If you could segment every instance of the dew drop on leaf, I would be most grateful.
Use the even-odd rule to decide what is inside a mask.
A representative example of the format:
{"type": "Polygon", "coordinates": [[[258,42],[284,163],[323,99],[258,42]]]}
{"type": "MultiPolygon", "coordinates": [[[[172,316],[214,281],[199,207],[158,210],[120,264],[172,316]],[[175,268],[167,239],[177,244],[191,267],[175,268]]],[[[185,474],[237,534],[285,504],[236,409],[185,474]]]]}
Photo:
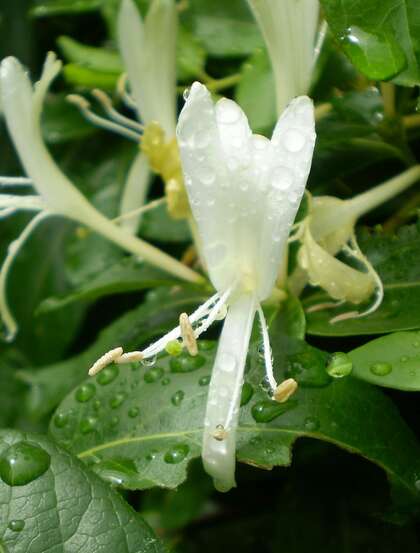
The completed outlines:
{"type": "Polygon", "coordinates": [[[179,391],[175,392],[171,398],[171,403],[175,406],[179,406],[184,398],[185,394],[182,390],[177,390],[179,391]]]}
{"type": "Polygon", "coordinates": [[[75,394],[75,397],[78,402],[83,403],[89,401],[95,394],[96,390],[95,385],[91,383],[86,383],[88,384],[84,384],[78,388],[75,394]]]}
{"type": "Polygon", "coordinates": [[[201,351],[210,351],[214,349],[215,347],[215,342],[208,340],[201,340],[201,338],[199,342],[198,340],[198,349],[201,351]]]}
{"type": "Polygon", "coordinates": [[[279,403],[275,401],[269,400],[264,400],[258,402],[253,405],[251,412],[253,417],[256,422],[266,423],[271,421],[296,406],[297,402],[295,401],[290,401],[283,403],[279,403]]]}
{"type": "Polygon", "coordinates": [[[169,384],[170,384],[170,378],[166,377],[164,377],[161,382],[162,385],[165,386],[169,384]]]}
{"type": "Polygon", "coordinates": [[[134,418],[138,416],[139,414],[139,408],[137,407],[133,407],[128,410],[128,415],[130,418],[134,418]]]}
{"type": "Polygon", "coordinates": [[[16,532],[20,532],[24,529],[25,525],[25,521],[20,519],[16,520],[11,520],[8,525],[8,527],[11,531],[16,532]]]}
{"type": "Polygon", "coordinates": [[[79,426],[80,432],[83,434],[87,434],[95,430],[98,420],[96,417],[87,417],[86,419],[82,419],[79,426]]]}
{"type": "Polygon", "coordinates": [[[114,486],[129,486],[130,482],[137,476],[137,471],[135,463],[129,459],[108,459],[98,463],[93,466],[93,471],[104,480],[114,486]]]}
{"type": "Polygon", "coordinates": [[[170,360],[170,368],[173,373],[184,373],[191,372],[198,369],[204,365],[206,361],[204,357],[199,355],[192,357],[188,353],[184,353],[179,356],[170,360]]]}
{"type": "Polygon", "coordinates": [[[11,486],[20,486],[28,484],[46,472],[50,465],[50,455],[38,445],[22,441],[12,445],[4,451],[0,458],[0,478],[7,484],[11,486]]]}
{"type": "Polygon", "coordinates": [[[313,417],[307,417],[304,422],[304,427],[306,431],[310,432],[318,430],[320,426],[319,420],[313,417]]]}
{"type": "Polygon", "coordinates": [[[211,377],[210,375],[206,375],[204,376],[203,376],[199,379],[198,384],[201,386],[207,386],[210,382],[211,377]]]}
{"type": "Polygon", "coordinates": [[[340,352],[336,352],[331,355],[326,366],[326,370],[329,375],[334,378],[342,378],[351,374],[353,367],[352,362],[350,358],[346,353],[340,352]]]}
{"type": "Polygon", "coordinates": [[[391,373],[392,371],[392,366],[390,363],[386,362],[379,362],[372,365],[371,365],[369,369],[372,374],[376,376],[385,376],[391,373]]]}
{"type": "Polygon", "coordinates": [[[247,382],[245,382],[242,387],[240,405],[243,406],[247,404],[250,400],[254,392],[254,390],[251,384],[247,382]]]}
{"type": "Polygon", "coordinates": [[[144,377],[144,381],[147,383],[153,383],[157,381],[163,376],[164,372],[164,370],[160,367],[154,367],[145,372],[144,377]]]}
{"type": "Polygon", "coordinates": [[[60,412],[54,416],[53,422],[54,420],[54,425],[58,428],[63,428],[67,425],[69,421],[69,417],[68,413],[64,413],[60,412]]]}
{"type": "Polygon", "coordinates": [[[146,367],[151,367],[156,364],[157,357],[155,356],[149,358],[141,360],[141,364],[146,367]]]}
{"type": "Polygon", "coordinates": [[[189,452],[189,446],[186,444],[179,444],[174,446],[167,451],[164,456],[164,461],[169,464],[177,464],[181,462],[185,459],[189,452]]]}
{"type": "Polygon", "coordinates": [[[121,392],[117,392],[111,399],[109,403],[110,407],[113,409],[115,409],[121,406],[126,398],[126,397],[125,393],[121,392]]]}
{"type": "Polygon", "coordinates": [[[117,377],[119,374],[119,370],[117,366],[115,365],[110,365],[106,367],[98,374],[98,375],[96,379],[99,384],[102,385],[106,385],[114,381],[117,377]]]}

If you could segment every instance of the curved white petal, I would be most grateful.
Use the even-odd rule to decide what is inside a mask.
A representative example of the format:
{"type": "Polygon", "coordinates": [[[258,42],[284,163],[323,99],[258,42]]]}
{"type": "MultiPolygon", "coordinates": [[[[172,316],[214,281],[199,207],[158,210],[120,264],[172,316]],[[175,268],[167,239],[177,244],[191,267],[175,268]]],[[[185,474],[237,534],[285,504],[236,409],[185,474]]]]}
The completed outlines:
{"type": "MultiPolygon", "coordinates": [[[[144,153],[139,153],[134,160],[130,168],[126,183],[124,188],[120,206],[120,214],[123,215],[140,207],[144,204],[147,195],[150,179],[150,170],[148,160],[144,153]]],[[[140,223],[141,215],[127,219],[122,219],[120,226],[132,234],[136,234],[140,223]]]]}
{"type": "Polygon", "coordinates": [[[144,22],[133,0],[123,0],[118,17],[118,38],[120,51],[127,69],[128,77],[137,108],[139,116],[146,124],[156,120],[161,124],[169,138],[175,134],[176,114],[176,57],[177,12],[174,0],[153,0],[144,22]]]}

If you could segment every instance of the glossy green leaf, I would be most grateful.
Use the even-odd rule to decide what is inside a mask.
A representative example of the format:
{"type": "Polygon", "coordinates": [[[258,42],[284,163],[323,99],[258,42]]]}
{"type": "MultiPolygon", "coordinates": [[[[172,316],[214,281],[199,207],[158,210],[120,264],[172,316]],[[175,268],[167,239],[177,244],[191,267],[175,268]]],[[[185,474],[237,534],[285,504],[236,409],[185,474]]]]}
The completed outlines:
{"type": "Polygon", "coordinates": [[[263,39],[250,11],[243,0],[230,0],[226,2],[222,0],[214,0],[210,3],[206,0],[189,0],[188,10],[184,13],[184,19],[192,33],[203,43],[209,55],[218,57],[225,56],[237,57],[251,54],[256,48],[263,46],[263,39]]]}
{"type": "MultiPolygon", "coordinates": [[[[375,334],[420,328],[419,314],[420,308],[420,268],[417,261],[420,255],[420,234],[417,225],[407,226],[403,227],[396,236],[388,236],[380,232],[375,234],[364,232],[360,235],[359,244],[362,250],[378,272],[384,285],[384,299],[380,307],[372,314],[366,317],[358,319],[351,319],[333,324],[328,323],[330,319],[339,314],[350,310],[354,310],[354,306],[347,304],[338,308],[320,311],[307,314],[308,333],[312,334],[330,336],[341,336],[375,334]]],[[[303,301],[305,308],[320,302],[329,301],[325,294],[316,292],[303,301]]]]}
{"type": "Polygon", "coordinates": [[[0,550],[16,553],[43,553],[47,551],[69,551],[83,550],[95,553],[106,550],[118,553],[164,553],[165,548],[142,519],[122,498],[117,492],[105,484],[79,461],[44,437],[11,430],[0,431],[0,550]],[[22,485],[8,485],[10,470],[15,477],[12,482],[26,482],[22,485]]]}
{"type": "Polygon", "coordinates": [[[124,258],[105,269],[96,276],[86,281],[79,287],[67,294],[62,296],[51,297],[44,300],[38,308],[38,313],[53,311],[75,302],[84,301],[82,302],[92,301],[107,295],[136,291],[159,286],[175,284],[176,280],[171,278],[168,274],[135,259],[131,257],[124,257],[124,258]]]}
{"type": "Polygon", "coordinates": [[[164,288],[149,292],[147,300],[135,309],[123,315],[103,330],[93,344],[80,354],[63,361],[40,368],[35,371],[27,370],[19,372],[19,376],[30,386],[27,409],[32,417],[38,419],[51,412],[67,393],[86,378],[87,371],[94,361],[110,349],[121,345],[128,350],[136,349],[144,345],[154,337],[169,330],[178,323],[179,314],[184,311],[190,312],[195,306],[203,300],[203,292],[199,290],[173,290],[164,288]]]}
{"type": "Polygon", "coordinates": [[[353,364],[353,375],[370,383],[385,387],[409,391],[420,391],[420,332],[397,332],[371,341],[353,350],[348,354],[353,364]]]}
{"type": "Polygon", "coordinates": [[[359,70],[369,77],[376,80],[387,80],[392,78],[396,83],[408,86],[412,86],[420,82],[420,12],[417,0],[371,0],[367,2],[363,0],[320,0],[325,12],[326,18],[332,31],[346,53],[359,70]]]}
{"type": "Polygon", "coordinates": [[[71,85],[77,87],[81,87],[90,89],[97,88],[103,89],[109,91],[114,91],[121,73],[116,72],[98,71],[84,66],[84,65],[73,63],[69,63],[64,66],[63,70],[63,74],[67,82],[71,85]]]}
{"type": "MultiPolygon", "coordinates": [[[[104,464],[115,459],[123,459],[132,466],[128,479],[122,470],[120,477],[122,486],[141,488],[156,486],[176,487],[185,479],[189,460],[199,455],[208,381],[216,349],[214,343],[203,342],[198,357],[192,358],[184,354],[176,358],[162,355],[153,367],[111,367],[108,372],[113,376],[101,384],[101,375],[87,381],[81,386],[90,387],[89,400],[80,402],[85,388],[78,388],[63,401],[51,423],[50,431],[55,439],[94,467],[99,474],[104,470],[104,464]]],[[[271,335],[277,378],[294,377],[300,384],[298,391],[285,405],[271,401],[261,385],[264,377],[263,363],[257,343],[251,348],[246,375],[248,392],[244,397],[238,431],[237,456],[239,461],[268,469],[277,465],[290,465],[291,449],[297,439],[305,436],[333,443],[351,452],[360,454],[383,468],[391,481],[411,502],[417,498],[416,482],[420,473],[420,446],[388,398],[375,388],[351,378],[331,379],[325,371],[327,355],[283,334],[284,317],[279,317],[272,324],[271,335]]]]}
{"type": "Polygon", "coordinates": [[[253,54],[242,66],[241,78],[235,92],[235,99],[241,106],[244,110],[249,120],[250,126],[254,132],[271,131],[277,119],[275,93],[274,79],[270,61],[266,49],[258,49],[253,54]]]}

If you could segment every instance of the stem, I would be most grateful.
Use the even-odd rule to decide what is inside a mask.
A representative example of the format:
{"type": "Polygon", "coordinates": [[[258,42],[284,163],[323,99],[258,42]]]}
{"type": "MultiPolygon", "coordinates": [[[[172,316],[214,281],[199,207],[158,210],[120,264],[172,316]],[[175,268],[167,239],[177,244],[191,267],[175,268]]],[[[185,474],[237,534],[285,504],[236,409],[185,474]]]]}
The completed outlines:
{"type": "Polygon", "coordinates": [[[404,125],[406,129],[410,129],[415,128],[420,126],[420,114],[412,114],[410,115],[404,116],[402,119],[404,125]]]}
{"type": "Polygon", "coordinates": [[[157,208],[166,203],[166,197],[162,197],[152,201],[138,208],[131,211],[125,213],[111,220],[114,223],[119,222],[123,220],[127,220],[157,208]]]}
{"type": "Polygon", "coordinates": [[[205,469],[213,478],[215,486],[219,491],[229,491],[235,484],[236,430],[238,421],[244,369],[256,307],[256,300],[254,296],[249,294],[243,294],[232,303],[226,317],[220,338],[210,384],[204,424],[202,458],[205,469]],[[217,432],[221,433],[217,439],[217,432]]]}
{"type": "Polygon", "coordinates": [[[347,201],[347,209],[353,212],[356,219],[380,205],[400,193],[420,179],[420,165],[416,165],[397,176],[382,184],[347,201]]]}
{"type": "Polygon", "coordinates": [[[215,92],[231,87],[237,84],[241,80],[242,76],[240,73],[238,73],[220,79],[216,79],[210,78],[206,83],[205,81],[206,86],[210,91],[215,92]]]}
{"type": "Polygon", "coordinates": [[[321,119],[327,115],[332,111],[332,104],[328,102],[324,102],[326,103],[321,103],[316,106],[314,112],[316,122],[317,121],[321,119]]]}
{"type": "Polygon", "coordinates": [[[396,116],[395,101],[395,88],[394,84],[386,82],[381,82],[380,87],[383,100],[384,107],[384,111],[386,116],[392,118],[396,116]]]}
{"type": "Polygon", "coordinates": [[[415,212],[416,208],[420,205],[420,192],[416,192],[405,204],[405,205],[384,223],[383,228],[386,233],[391,233],[397,228],[403,224],[412,217],[415,212]]]}
{"type": "Polygon", "coordinates": [[[132,208],[143,206],[146,198],[150,180],[150,171],[148,161],[146,155],[141,151],[133,161],[123,191],[120,204],[120,216],[118,220],[124,221],[121,226],[128,232],[135,234],[139,228],[140,220],[139,216],[133,219],[131,217],[127,218],[126,214],[132,214],[132,208]]]}

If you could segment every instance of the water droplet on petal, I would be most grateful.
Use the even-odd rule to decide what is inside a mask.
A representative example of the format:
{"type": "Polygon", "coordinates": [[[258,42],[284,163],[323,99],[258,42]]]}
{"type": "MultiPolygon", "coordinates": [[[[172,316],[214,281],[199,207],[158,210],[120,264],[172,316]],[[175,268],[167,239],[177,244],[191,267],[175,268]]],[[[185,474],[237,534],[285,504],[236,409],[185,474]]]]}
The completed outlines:
{"type": "Polygon", "coordinates": [[[225,124],[232,124],[237,122],[240,118],[242,113],[238,105],[234,101],[229,99],[223,98],[217,102],[216,107],[216,118],[218,123],[225,124]]]}
{"type": "Polygon", "coordinates": [[[46,472],[50,465],[50,455],[38,445],[22,441],[12,445],[3,452],[0,458],[0,478],[7,484],[11,486],[20,486],[28,484],[46,472]]]}
{"type": "Polygon", "coordinates": [[[294,177],[292,171],[286,167],[276,167],[273,171],[271,177],[271,185],[275,190],[284,191],[288,190],[292,186],[294,181],[294,177]]]}
{"type": "Polygon", "coordinates": [[[303,148],[305,144],[306,140],[305,136],[297,130],[293,129],[289,129],[284,135],[282,139],[286,149],[291,153],[295,153],[300,152],[303,148]]]}
{"type": "Polygon", "coordinates": [[[169,464],[177,464],[181,462],[185,459],[189,452],[189,446],[185,444],[179,444],[174,446],[167,451],[164,456],[164,461],[169,464]]]}
{"type": "Polygon", "coordinates": [[[222,354],[218,356],[218,362],[220,365],[222,371],[228,373],[232,373],[235,369],[237,365],[236,359],[235,356],[229,353],[222,353],[222,354]]]}
{"type": "Polygon", "coordinates": [[[191,89],[187,88],[183,91],[183,98],[186,102],[188,100],[190,92],[190,90],[191,89]]]}
{"type": "Polygon", "coordinates": [[[379,362],[374,364],[369,367],[370,372],[376,376],[385,376],[391,373],[392,371],[392,366],[390,363],[386,362],[379,362]]]}

